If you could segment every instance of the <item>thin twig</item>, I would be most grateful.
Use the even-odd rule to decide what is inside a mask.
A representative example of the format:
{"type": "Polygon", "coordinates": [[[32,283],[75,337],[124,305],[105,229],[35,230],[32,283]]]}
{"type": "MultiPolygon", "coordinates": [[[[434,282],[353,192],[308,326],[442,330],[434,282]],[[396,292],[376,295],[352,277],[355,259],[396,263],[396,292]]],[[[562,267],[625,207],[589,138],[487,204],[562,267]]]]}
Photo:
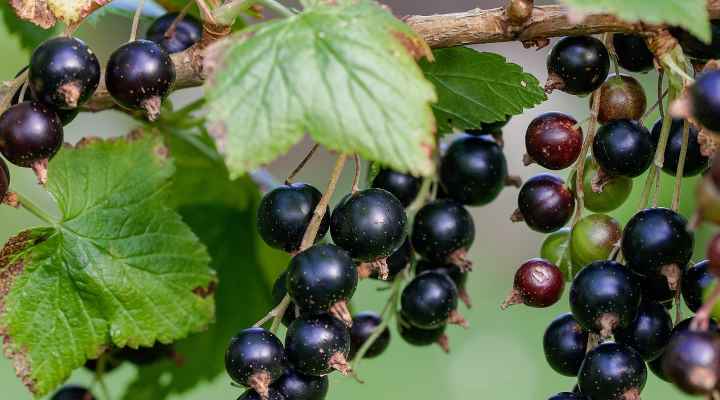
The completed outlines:
{"type": "Polygon", "coordinates": [[[202,19],[214,25],[218,24],[217,23],[214,16],[212,12],[206,3],[205,0],[195,0],[196,3],[201,13],[202,17],[202,19]]]}
{"type": "Polygon", "coordinates": [[[679,208],[680,203],[681,187],[683,178],[689,140],[689,122],[685,119],[683,126],[683,135],[680,155],[676,172],[674,192],[673,191],[672,210],[677,211],[679,208]]]}
{"type": "MultiPolygon", "coordinates": [[[[660,110],[661,118],[665,117],[664,116],[664,112],[661,106],[663,101],[663,100],[668,93],[668,89],[667,88],[664,92],[658,93],[658,100],[649,108],[648,109],[641,118],[640,120],[642,121],[644,120],[654,112],[660,105],[660,110]]],[[[662,90],[660,87],[660,91],[662,90]]]]}
{"type": "Polygon", "coordinates": [[[175,33],[177,26],[185,17],[194,3],[193,1],[188,1],[186,5],[182,9],[177,16],[173,21],[164,34],[164,38],[171,38],[175,33]]]}
{"type": "Polygon", "coordinates": [[[144,4],[145,0],[138,0],[137,8],[136,9],[132,24],[129,42],[133,42],[136,40],[137,34],[139,27],[140,18],[143,12],[144,4]]]}
{"type": "Polygon", "coordinates": [[[285,185],[289,185],[297,174],[302,170],[307,163],[313,156],[319,147],[319,144],[315,143],[310,150],[306,155],[296,167],[288,176],[285,180],[285,185]]]}
{"type": "Polygon", "coordinates": [[[351,188],[352,193],[355,193],[359,191],[359,180],[361,172],[361,165],[359,156],[356,154],[353,155],[354,165],[354,175],[351,188]]]}
{"type": "MultiPolygon", "coordinates": [[[[651,166],[647,175],[640,201],[638,205],[638,210],[641,210],[647,207],[648,200],[650,199],[650,194],[655,183],[656,175],[658,175],[664,161],[664,153],[670,131],[672,120],[670,113],[665,112],[662,121],[662,126],[659,140],[655,155],[655,162],[651,166]]],[[[668,104],[671,104],[674,99],[674,94],[672,91],[669,95],[669,100],[668,104]]]]}

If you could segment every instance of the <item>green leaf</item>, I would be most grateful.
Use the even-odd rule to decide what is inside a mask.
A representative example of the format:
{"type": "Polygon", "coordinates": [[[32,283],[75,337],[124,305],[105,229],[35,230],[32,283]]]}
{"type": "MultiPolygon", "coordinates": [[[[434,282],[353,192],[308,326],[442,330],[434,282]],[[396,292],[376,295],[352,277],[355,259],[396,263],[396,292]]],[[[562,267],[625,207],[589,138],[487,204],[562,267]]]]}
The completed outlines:
{"type": "Polygon", "coordinates": [[[12,239],[3,249],[0,267],[0,332],[4,337],[7,355],[12,358],[19,375],[31,391],[38,396],[48,393],[67,378],[72,371],[110,346],[125,347],[151,346],[155,342],[169,343],[206,328],[214,313],[214,302],[211,294],[215,281],[206,250],[176,212],[167,207],[169,183],[175,168],[160,137],[147,135],[132,138],[104,141],[97,139],[82,142],[77,148],[65,148],[50,162],[48,189],[59,207],[61,219],[50,227],[29,230],[12,239]]]}
{"type": "Polygon", "coordinates": [[[3,22],[8,32],[17,37],[22,48],[32,51],[41,43],[60,32],[57,28],[44,29],[32,23],[19,19],[9,5],[9,1],[3,1],[0,5],[0,13],[2,13],[3,22]]]}
{"type": "Polygon", "coordinates": [[[440,133],[450,133],[454,128],[459,130],[480,128],[480,124],[505,120],[509,116],[522,113],[526,108],[530,108],[546,100],[546,96],[538,81],[533,75],[523,72],[521,66],[507,62],[503,56],[492,53],[478,52],[469,48],[457,47],[433,51],[435,63],[422,62],[421,66],[428,80],[435,85],[438,96],[438,101],[433,108],[440,133]]]}
{"type": "Polygon", "coordinates": [[[369,160],[380,161],[397,170],[426,176],[434,170],[430,155],[434,147],[434,124],[430,103],[435,100],[434,89],[424,78],[412,55],[430,54],[426,44],[412,30],[374,2],[367,0],[338,0],[332,5],[316,5],[293,17],[256,25],[225,41],[221,57],[208,57],[207,64],[216,67],[206,87],[211,131],[225,157],[231,176],[236,177],[273,160],[299,141],[307,131],[321,145],[346,153],[357,153],[369,160]]]}
{"type": "Polygon", "coordinates": [[[640,21],[658,24],[663,23],[680,26],[691,32],[700,39],[710,42],[711,36],[709,19],[706,0],[575,0],[560,0],[577,11],[585,13],[609,13],[631,22],[640,21]]]}

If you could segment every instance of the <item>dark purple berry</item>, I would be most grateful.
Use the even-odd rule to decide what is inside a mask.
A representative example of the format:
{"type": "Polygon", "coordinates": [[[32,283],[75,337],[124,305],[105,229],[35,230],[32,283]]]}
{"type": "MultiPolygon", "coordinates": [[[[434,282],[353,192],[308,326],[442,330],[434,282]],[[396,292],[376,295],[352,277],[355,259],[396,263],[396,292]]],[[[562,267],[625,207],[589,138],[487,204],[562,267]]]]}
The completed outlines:
{"type": "Polygon", "coordinates": [[[604,172],[609,175],[617,175],[631,177],[637,177],[646,171],[652,162],[655,150],[655,146],[647,129],[638,122],[627,120],[616,120],[604,125],[598,130],[593,143],[593,155],[604,172]]]}
{"type": "Polygon", "coordinates": [[[288,400],[324,400],[327,394],[329,387],[329,383],[326,375],[321,377],[302,374],[292,369],[287,369],[284,375],[273,384],[271,387],[284,396],[288,400]]]}
{"type": "Polygon", "coordinates": [[[295,370],[306,375],[321,376],[326,375],[335,370],[347,375],[350,371],[347,359],[350,348],[350,333],[348,327],[341,321],[328,314],[320,314],[312,317],[296,319],[289,327],[285,338],[286,353],[288,360],[295,370]]]}
{"type": "Polygon", "coordinates": [[[95,400],[95,398],[89,390],[83,387],[75,385],[66,385],[61,388],[52,396],[50,400],[95,400]]]}
{"type": "Polygon", "coordinates": [[[549,365],[558,373],[567,376],[575,377],[578,373],[585,357],[588,341],[588,332],[583,329],[577,322],[569,312],[558,317],[552,321],[545,331],[543,339],[543,346],[545,357],[549,365]]]}
{"type": "Polygon", "coordinates": [[[236,382],[244,386],[252,388],[264,397],[267,396],[270,384],[277,380],[284,373],[286,366],[283,346],[279,339],[271,332],[262,328],[253,328],[243,330],[232,338],[225,355],[225,365],[228,375],[236,382]]]}
{"type": "Polygon", "coordinates": [[[654,68],[654,55],[649,49],[643,37],[639,35],[631,34],[615,33],[613,36],[613,47],[618,60],[618,64],[623,68],[632,72],[647,72],[654,68]]]}
{"type": "Polygon", "coordinates": [[[468,277],[468,272],[463,271],[463,269],[454,264],[448,264],[436,263],[425,260],[419,260],[416,265],[415,269],[416,275],[418,275],[428,271],[440,272],[446,274],[455,284],[458,291],[458,296],[460,300],[464,302],[467,307],[470,308],[472,304],[471,299],[466,289],[466,285],[468,277]]]}
{"type": "Polygon", "coordinates": [[[574,194],[566,187],[562,179],[554,175],[548,174],[540,174],[529,179],[522,187],[518,196],[518,212],[513,216],[514,220],[524,220],[531,229],[544,233],[549,233],[560,229],[571,219],[575,206],[574,194]]]}
{"type": "Polygon", "coordinates": [[[681,289],[683,298],[687,306],[691,311],[695,312],[703,305],[703,292],[713,285],[716,279],[708,270],[709,262],[704,260],[688,268],[683,275],[681,289]]]}
{"type": "MultiPolygon", "coordinates": [[[[680,119],[673,119],[670,130],[668,141],[665,149],[664,156],[663,171],[673,176],[676,175],[682,148],[684,129],[684,120],[680,119]]],[[[689,124],[688,139],[688,144],[683,173],[684,177],[694,176],[699,174],[708,168],[709,162],[709,158],[702,154],[698,138],[699,131],[693,125],[689,124]]],[[[659,141],[662,127],[662,118],[654,124],[651,132],[653,141],[657,147],[659,141]]]]}
{"type": "Polygon", "coordinates": [[[607,49],[601,41],[591,36],[570,36],[562,39],[555,44],[547,60],[548,78],[547,89],[558,89],[573,95],[584,95],[590,93],[599,87],[605,80],[609,72],[610,58],[607,49]]]}
{"type": "Polygon", "coordinates": [[[598,121],[602,124],[606,124],[614,120],[630,120],[639,121],[644,115],[647,105],[647,101],[644,89],[640,83],[633,77],[626,75],[612,75],[601,85],[600,89],[598,115],[598,121]]]}
{"type": "Polygon", "coordinates": [[[35,99],[56,109],[74,109],[88,100],[95,91],[99,83],[101,73],[98,59],[89,47],[82,41],[76,38],[62,36],[47,40],[34,50],[29,63],[28,83],[35,99]]]}
{"type": "Polygon", "coordinates": [[[687,394],[696,395],[708,395],[715,389],[720,381],[720,337],[717,332],[704,332],[687,330],[674,335],[663,355],[662,365],[665,376],[681,390],[687,394]]]}
{"type": "Polygon", "coordinates": [[[700,75],[690,89],[693,115],[698,122],[705,127],[716,132],[720,131],[720,70],[713,70],[700,75]]]}
{"type": "MultiPolygon", "coordinates": [[[[265,242],[272,247],[291,252],[297,251],[300,246],[305,232],[312,218],[314,211],[322,196],[319,190],[312,186],[304,183],[293,183],[288,185],[281,185],[264,195],[259,205],[257,215],[257,224],[259,233],[265,242]]],[[[326,212],[322,220],[315,241],[322,239],[329,227],[329,212],[326,212]]]]}
{"type": "Polygon", "coordinates": [[[405,207],[409,206],[416,198],[421,188],[422,179],[411,175],[399,172],[386,168],[382,168],[373,180],[372,187],[386,190],[395,196],[402,204],[405,207]]]}
{"type": "MultiPolygon", "coordinates": [[[[56,112],[62,123],[64,127],[65,126],[72,122],[80,112],[80,108],[66,109],[59,109],[51,106],[49,108],[56,112]]],[[[38,101],[34,97],[31,90],[27,89],[24,93],[22,101],[38,101]]],[[[15,93],[11,101],[11,105],[17,104],[21,102],[20,97],[22,91],[22,87],[15,92],[15,93]]],[[[17,77],[29,68],[25,66],[16,74],[16,78],[17,77]]]]}
{"type": "Polygon", "coordinates": [[[462,325],[468,324],[457,311],[458,297],[457,288],[451,279],[444,273],[433,271],[428,271],[415,277],[404,289],[401,295],[401,309],[406,321],[417,327],[424,329],[432,329],[437,328],[447,323],[454,323],[462,325]]]}
{"type": "Polygon", "coordinates": [[[615,343],[607,342],[588,352],[579,372],[578,381],[581,392],[593,400],[620,400],[639,399],[647,379],[647,368],[641,356],[634,349],[615,343]]]}
{"type": "Polygon", "coordinates": [[[615,332],[615,340],[620,343],[635,349],[642,356],[644,360],[649,361],[658,357],[662,354],[670,339],[673,327],[672,319],[664,306],[656,302],[643,301],[640,306],[636,319],[626,328],[618,328],[615,332]]]}
{"type": "Polygon", "coordinates": [[[676,291],[670,289],[666,277],[662,275],[652,275],[645,277],[635,274],[641,285],[642,297],[643,301],[654,301],[662,304],[667,308],[672,308],[676,295],[676,291]]]}
{"type": "Polygon", "coordinates": [[[411,239],[414,250],[428,260],[440,263],[453,263],[464,269],[469,268],[469,263],[466,259],[467,252],[472,245],[475,237],[475,228],[472,216],[463,206],[453,200],[437,200],[427,204],[421,208],[415,216],[411,239]]]}
{"type": "MultiPolygon", "coordinates": [[[[357,353],[364,344],[378,328],[382,322],[380,315],[371,311],[360,312],[354,315],[352,320],[350,358],[354,358],[357,353]]],[[[390,332],[386,327],[380,335],[368,349],[362,358],[373,358],[378,356],[386,350],[390,342],[391,337],[390,332]]]]}
{"type": "Polygon", "coordinates": [[[538,258],[533,258],[522,264],[515,274],[513,289],[508,297],[502,305],[503,309],[515,304],[524,304],[531,307],[542,308],[548,307],[556,303],[562,295],[564,288],[564,278],[562,273],[558,267],[546,260],[538,258]]]}
{"type": "Polygon", "coordinates": [[[159,115],[162,101],[170,92],[176,77],[175,68],[171,58],[160,46],[150,40],[136,40],[120,47],[111,54],[106,70],[105,82],[108,90],[115,101],[123,107],[131,109],[144,110],[151,121],[156,119],[159,115]]]}
{"type": "Polygon", "coordinates": [[[699,39],[684,29],[677,27],[672,27],[668,30],[678,41],[684,52],[689,57],[698,61],[720,58],[720,20],[711,20],[711,28],[712,40],[709,44],[704,41],[699,39]]]}
{"type": "Polygon", "coordinates": [[[580,153],[583,141],[583,135],[582,130],[575,119],[565,114],[553,112],[543,114],[533,120],[528,127],[525,138],[526,151],[531,160],[546,168],[553,170],[560,170],[571,166],[577,159],[580,153]]]}
{"type": "Polygon", "coordinates": [[[185,15],[177,22],[173,31],[168,33],[168,31],[179,16],[178,12],[171,12],[163,15],[157,18],[149,28],[146,34],[147,39],[156,43],[161,47],[169,54],[177,53],[183,51],[192,46],[200,40],[202,36],[203,30],[201,22],[191,15],[185,15]]]}

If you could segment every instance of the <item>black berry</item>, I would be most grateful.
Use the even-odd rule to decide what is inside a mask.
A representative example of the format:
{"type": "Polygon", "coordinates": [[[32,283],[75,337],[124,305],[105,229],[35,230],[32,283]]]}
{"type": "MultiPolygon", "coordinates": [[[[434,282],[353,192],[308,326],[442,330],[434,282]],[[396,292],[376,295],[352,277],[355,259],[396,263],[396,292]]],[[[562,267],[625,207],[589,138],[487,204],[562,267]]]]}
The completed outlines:
{"type": "Polygon", "coordinates": [[[690,92],[692,104],[692,112],[697,121],[705,127],[713,131],[720,131],[720,71],[716,70],[703,73],[699,76],[691,87],[690,92]]]}
{"type": "Polygon", "coordinates": [[[553,170],[560,170],[571,166],[579,156],[583,141],[583,135],[582,130],[575,119],[565,114],[554,112],[543,114],[535,118],[528,127],[525,138],[526,151],[531,160],[546,168],[553,170]]]}
{"type": "Polygon", "coordinates": [[[156,43],[161,47],[169,54],[177,53],[187,49],[196,43],[201,39],[203,30],[201,22],[191,15],[185,15],[176,23],[173,31],[169,32],[169,30],[180,14],[172,11],[157,18],[149,28],[146,34],[147,39],[156,43]]]}
{"type": "Polygon", "coordinates": [[[615,331],[615,340],[620,343],[635,349],[642,356],[644,360],[649,361],[658,357],[662,354],[670,339],[672,333],[673,325],[672,319],[664,306],[656,302],[643,301],[640,306],[636,319],[626,328],[620,328],[615,331]]]}
{"type": "Polygon", "coordinates": [[[616,33],[613,36],[613,46],[620,66],[625,69],[632,72],[647,72],[654,68],[654,55],[649,49],[643,37],[639,35],[616,33]]]}
{"type": "MultiPolygon", "coordinates": [[[[381,317],[377,313],[369,311],[361,312],[354,315],[352,320],[350,357],[353,358],[363,345],[378,328],[382,321],[381,317]]],[[[366,358],[373,358],[378,356],[384,352],[389,345],[391,337],[388,329],[385,327],[381,334],[373,343],[363,357],[366,358]]]]}
{"type": "Polygon", "coordinates": [[[449,343],[447,335],[445,333],[447,325],[445,324],[433,329],[423,329],[415,326],[406,321],[405,317],[399,315],[397,327],[398,327],[398,332],[402,339],[409,344],[415,346],[427,346],[435,344],[441,347],[446,353],[449,352],[449,343]]]}
{"type": "MultiPolygon", "coordinates": [[[[268,192],[262,199],[259,205],[257,215],[257,224],[260,235],[266,243],[272,247],[281,249],[291,253],[299,249],[304,234],[312,218],[314,211],[322,196],[319,190],[312,186],[304,183],[293,183],[288,185],[282,185],[268,192]]],[[[327,212],[322,220],[315,241],[322,239],[329,227],[329,212],[327,212]]]]}
{"type": "Polygon", "coordinates": [[[641,356],[632,348],[615,343],[609,342],[600,345],[588,353],[579,373],[578,381],[581,392],[591,399],[604,400],[616,400],[639,399],[647,379],[647,368],[641,356]]]}
{"type": "Polygon", "coordinates": [[[510,294],[501,307],[504,309],[511,305],[518,304],[524,304],[531,307],[541,308],[548,307],[556,303],[562,295],[564,288],[564,278],[562,273],[558,267],[546,260],[538,258],[534,258],[527,261],[520,266],[515,275],[513,288],[510,294]]]}
{"type": "Polygon", "coordinates": [[[703,332],[687,330],[674,335],[667,347],[663,356],[662,367],[667,378],[685,393],[693,395],[706,395],[712,392],[720,381],[720,338],[717,332],[703,332]]]}
{"type": "MultiPolygon", "coordinates": [[[[50,108],[56,112],[62,123],[64,127],[65,126],[72,122],[80,112],[80,108],[64,109],[59,109],[51,106],[50,108]]],[[[37,101],[30,89],[25,90],[24,95],[22,100],[20,100],[20,95],[22,91],[22,87],[15,92],[15,93],[11,101],[11,105],[17,104],[23,101],[37,101]]],[[[28,69],[26,65],[16,74],[16,78],[18,76],[28,69]]]]}
{"type": "MultiPolygon", "coordinates": [[[[682,147],[684,130],[684,120],[680,119],[673,119],[670,129],[668,140],[664,154],[664,161],[662,170],[667,173],[674,176],[676,175],[682,147]]],[[[709,158],[702,154],[698,138],[699,131],[693,125],[689,124],[688,146],[682,175],[687,177],[697,175],[704,171],[709,166],[709,158]]],[[[653,141],[657,147],[659,141],[662,127],[662,118],[654,124],[651,132],[653,141]]]]}
{"type": "Polygon", "coordinates": [[[405,207],[409,206],[416,198],[421,188],[422,179],[414,176],[389,169],[381,169],[373,180],[372,187],[386,190],[395,196],[402,204],[405,207]]]}
{"type": "Polygon", "coordinates": [[[647,101],[644,89],[640,83],[633,77],[626,75],[611,75],[600,87],[600,92],[598,114],[598,122],[605,124],[614,120],[640,120],[644,114],[647,106],[647,101]]]}
{"type": "Polygon", "coordinates": [[[660,303],[667,308],[672,308],[677,292],[669,288],[668,282],[666,277],[662,275],[652,275],[644,277],[636,274],[635,275],[640,282],[643,301],[652,301],[660,303]]]}
{"type": "Polygon", "coordinates": [[[548,80],[547,89],[558,89],[571,94],[578,95],[588,94],[598,88],[605,80],[609,72],[610,60],[608,52],[603,43],[599,40],[590,36],[569,36],[558,41],[552,50],[547,60],[548,80]]]}
{"type": "Polygon", "coordinates": [[[429,271],[415,277],[404,289],[401,295],[401,309],[406,321],[417,327],[424,329],[432,329],[437,328],[447,323],[467,324],[463,317],[456,311],[458,302],[457,288],[451,279],[444,273],[433,271],[429,271]]]}
{"type": "Polygon", "coordinates": [[[328,314],[320,314],[313,317],[296,319],[289,327],[286,335],[285,344],[287,358],[296,371],[307,375],[320,376],[328,374],[334,370],[338,370],[345,375],[350,371],[347,359],[350,348],[350,333],[348,327],[341,321],[328,314]]]}
{"type": "Polygon", "coordinates": [[[426,259],[440,263],[453,263],[465,269],[469,268],[469,263],[466,259],[467,250],[471,247],[475,237],[475,228],[472,216],[463,206],[452,200],[437,200],[427,204],[421,208],[415,216],[411,237],[412,245],[416,252],[426,259]]]}
{"type": "Polygon", "coordinates": [[[646,171],[651,164],[654,156],[655,146],[647,129],[639,123],[628,120],[616,120],[604,125],[598,130],[593,143],[593,155],[604,172],[610,175],[618,175],[630,177],[637,177],[646,171]]]}
{"type": "Polygon", "coordinates": [[[662,365],[663,357],[661,356],[647,363],[649,370],[652,371],[655,376],[662,380],[666,382],[670,382],[669,378],[665,374],[663,370],[662,365]]]}
{"type": "Polygon", "coordinates": [[[554,175],[548,174],[540,174],[529,179],[522,187],[518,196],[518,210],[514,216],[514,220],[524,220],[529,227],[536,231],[546,233],[552,232],[561,228],[571,219],[575,206],[574,195],[565,185],[562,179],[554,175]]]}
{"type": "Polygon", "coordinates": [[[286,366],[283,346],[279,339],[271,332],[262,328],[248,328],[235,335],[231,340],[225,355],[225,365],[227,373],[235,382],[255,390],[264,397],[268,395],[269,385],[282,375],[286,366]]]}
{"type": "Polygon", "coordinates": [[[569,312],[554,319],[545,331],[543,339],[543,346],[545,357],[548,363],[554,370],[560,374],[573,377],[577,376],[586,353],[588,338],[588,332],[583,329],[577,322],[569,312]]]}
{"type": "Polygon", "coordinates": [[[416,265],[415,270],[417,276],[427,271],[434,271],[446,274],[455,284],[458,291],[458,298],[463,301],[467,307],[471,307],[472,302],[469,295],[466,290],[466,284],[468,276],[468,273],[464,271],[459,266],[452,264],[440,264],[424,260],[419,260],[416,265]]]}
{"type": "Polygon", "coordinates": [[[155,120],[159,115],[162,100],[168,95],[174,83],[176,77],[174,64],[167,52],[154,42],[147,40],[136,40],[120,47],[112,53],[107,64],[105,80],[108,91],[116,102],[125,108],[143,110],[147,113],[148,119],[155,120]]]}
{"type": "Polygon", "coordinates": [[[89,390],[83,387],[75,385],[66,385],[61,388],[52,396],[50,400],[95,400],[95,398],[89,390]]]}
{"type": "Polygon", "coordinates": [[[327,376],[320,377],[302,374],[292,369],[287,369],[284,375],[273,384],[271,387],[284,396],[288,400],[324,400],[327,394],[329,388],[329,384],[327,376]]]}
{"type": "Polygon", "coordinates": [[[682,292],[682,296],[687,306],[691,311],[695,312],[703,305],[703,292],[717,280],[709,271],[709,262],[704,260],[687,269],[683,275],[681,288],[682,292]]]}

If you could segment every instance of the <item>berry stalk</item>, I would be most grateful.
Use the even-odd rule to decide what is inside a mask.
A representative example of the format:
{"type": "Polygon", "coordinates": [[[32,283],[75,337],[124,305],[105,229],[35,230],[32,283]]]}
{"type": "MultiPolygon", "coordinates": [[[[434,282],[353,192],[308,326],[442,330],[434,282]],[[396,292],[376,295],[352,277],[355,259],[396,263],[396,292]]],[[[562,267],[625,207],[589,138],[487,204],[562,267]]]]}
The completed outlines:
{"type": "Polygon", "coordinates": [[[687,120],[685,120],[683,126],[683,136],[680,155],[677,168],[675,180],[675,185],[673,195],[672,206],[672,210],[677,211],[679,208],[681,188],[683,176],[687,154],[689,138],[689,132],[690,128],[687,120]]]}
{"type": "MultiPolygon", "coordinates": [[[[656,175],[658,175],[664,161],[664,153],[669,137],[672,120],[671,116],[667,109],[666,109],[663,116],[661,133],[655,155],[655,161],[649,170],[644,186],[640,201],[638,205],[638,211],[646,208],[652,189],[653,184],[655,183],[656,175]]],[[[670,105],[675,98],[675,91],[671,89],[669,96],[669,103],[670,105]]]]}

